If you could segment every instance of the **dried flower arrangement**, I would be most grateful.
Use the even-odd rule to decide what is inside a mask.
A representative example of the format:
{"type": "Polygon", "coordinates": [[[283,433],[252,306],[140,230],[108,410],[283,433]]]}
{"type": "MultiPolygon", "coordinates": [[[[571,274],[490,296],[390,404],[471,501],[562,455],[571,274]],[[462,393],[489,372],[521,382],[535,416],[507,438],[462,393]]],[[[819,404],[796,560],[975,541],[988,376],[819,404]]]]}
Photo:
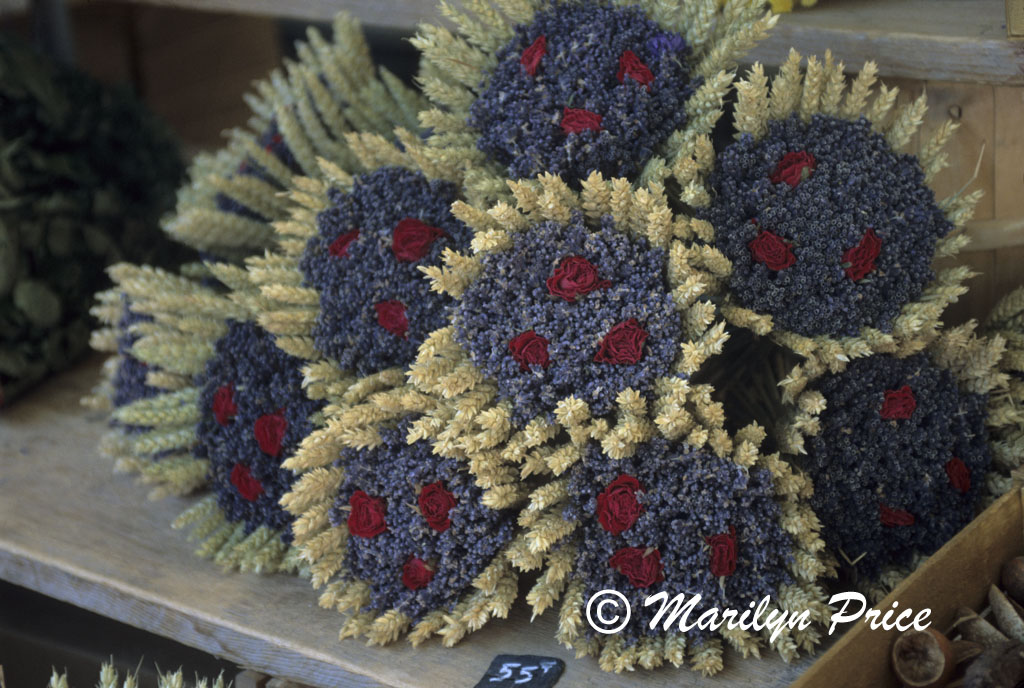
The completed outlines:
{"type": "Polygon", "coordinates": [[[385,130],[409,120],[417,110],[418,96],[384,71],[377,81],[358,24],[342,15],[334,22],[335,41],[327,44],[315,30],[309,32],[309,43],[297,46],[301,61],[290,65],[288,76],[276,73],[256,86],[259,95],[251,97],[253,133],[233,130],[228,147],[211,156],[199,156],[190,169],[191,182],[179,191],[177,212],[164,223],[167,234],[205,255],[205,265],[186,265],[179,274],[125,264],[111,268],[116,287],[101,294],[95,312],[107,326],[93,335],[94,347],[118,353],[108,366],[106,377],[87,404],[113,407],[111,428],[100,447],[124,470],[139,473],[144,483],[156,485],[151,495],[186,494],[208,487],[214,492],[183,514],[175,527],[193,525],[193,536],[203,541],[198,552],[228,567],[259,571],[298,568],[291,548],[290,516],[277,503],[295,476],[279,464],[311,430],[323,404],[304,394],[300,360],[276,348],[272,335],[254,324],[262,298],[243,268],[216,262],[217,257],[238,261],[268,246],[274,234],[270,222],[287,217],[287,202],[277,197],[294,172],[318,168],[317,156],[349,159],[344,134],[371,121],[370,131],[385,130]]]}
{"type": "Polygon", "coordinates": [[[348,614],[340,633],[378,644],[439,636],[449,646],[511,608],[520,572],[540,572],[526,599],[535,615],[559,606],[558,640],[611,672],[684,663],[708,675],[722,669],[725,644],[747,657],[769,647],[787,661],[816,645],[819,627],[764,633],[636,628],[606,637],[583,624],[583,609],[593,592],[615,588],[637,612],[649,590],[701,595],[700,609],[745,607],[768,595],[777,609],[807,610],[812,621],[828,623],[821,579],[857,563],[865,585],[881,589],[966,523],[1020,461],[1021,294],[999,307],[981,336],[973,324],[942,330],[941,312],[966,291],[964,266],[932,274],[932,258],[957,254],[977,193],[937,202],[928,182],[946,163],[940,149],[956,127],[948,123],[914,156],[899,152],[922,122],[924,98],[895,111],[896,89],[873,91],[873,64],[847,85],[842,64],[793,54],[771,82],[758,64],[736,87],[735,142],[716,151],[710,137],[734,78],[726,69],[775,22],[760,0],[616,3],[551,0],[467,0],[467,12],[441,4],[459,31],[424,26],[414,42],[425,56],[419,83],[433,104],[427,109],[385,75],[348,91],[338,85],[374,72],[365,55],[333,58],[318,37],[300,52],[304,62],[262,88],[254,134],[236,133],[227,151],[196,163],[215,176],[180,195],[179,214],[166,228],[184,242],[238,264],[206,260],[207,279],[119,265],[119,289],[102,296],[108,346],[118,346],[116,451],[164,491],[185,492],[211,480],[214,492],[179,521],[197,522],[204,552],[224,564],[259,571],[306,566],[323,606],[348,614]]]}
{"type": "Polygon", "coordinates": [[[847,86],[842,63],[810,57],[802,70],[800,56],[793,50],[777,76],[769,82],[759,64],[738,84],[735,123],[738,139],[711,159],[692,159],[679,182],[706,179],[706,191],[691,196],[699,217],[709,223],[708,236],[702,238],[723,260],[703,268],[723,289],[726,300],[721,312],[732,325],[765,335],[807,360],[783,382],[788,399],[794,398],[810,380],[827,371],[840,372],[850,360],[878,353],[905,354],[919,350],[938,334],[942,310],[966,291],[963,281],[972,274],[962,265],[933,275],[930,266],[934,257],[954,256],[969,240],[961,231],[980,194],[958,194],[939,202],[927,182],[948,164],[942,148],[957,126],[951,121],[938,129],[917,156],[899,153],[919,126],[926,108],[925,96],[893,112],[897,90],[883,86],[873,95],[876,69],[872,62],[847,86]]]}
{"type": "Polygon", "coordinates": [[[924,96],[893,113],[896,91],[883,86],[872,100],[875,67],[869,63],[847,88],[842,65],[811,57],[804,71],[794,51],[771,83],[757,64],[737,86],[736,141],[720,152],[713,166],[694,159],[689,169],[707,180],[707,195],[694,198],[698,213],[714,230],[704,241],[720,250],[729,262],[704,269],[717,282],[726,301],[721,310],[734,333],[741,327],[780,346],[790,366],[772,371],[768,364],[750,376],[767,380],[737,392],[756,417],[769,426],[786,458],[806,471],[817,489],[811,502],[822,523],[822,535],[843,566],[878,597],[976,515],[980,505],[1009,488],[1008,472],[1021,462],[1022,454],[1003,447],[993,465],[996,434],[1020,426],[1005,370],[1012,364],[1002,336],[975,336],[973,323],[944,331],[940,319],[945,308],[967,290],[962,281],[973,274],[963,265],[932,274],[933,258],[954,255],[969,241],[962,229],[979,195],[958,193],[939,202],[927,184],[947,163],[941,148],[956,127],[949,121],[939,128],[916,156],[899,152],[919,126],[926,107],[924,96]]]}
{"type": "MultiPolygon", "coordinates": [[[[321,603],[355,611],[343,633],[365,632],[374,643],[393,640],[413,619],[403,613],[381,615],[369,587],[349,587],[352,547],[365,545],[346,522],[348,545],[331,552],[321,544],[343,525],[336,515],[339,503],[355,512],[381,496],[349,487],[350,454],[395,447],[395,422],[413,447],[430,441],[437,456],[466,463],[475,480],[483,505],[495,510],[517,509],[519,529],[502,555],[518,570],[544,569],[540,582],[527,598],[538,614],[552,605],[569,582],[577,595],[587,579],[569,575],[593,549],[579,546],[589,531],[578,504],[606,486],[562,474],[600,461],[622,462],[643,451],[660,451],[666,480],[687,478],[686,457],[698,454],[708,462],[710,475],[723,470],[745,499],[761,499],[785,557],[771,561],[768,586],[788,600],[807,601],[819,621],[828,617],[815,580],[828,570],[814,517],[806,506],[809,482],[792,473],[778,455],[763,456],[757,451],[765,432],[752,425],[733,437],[723,429],[723,409],[710,400],[710,388],[686,381],[726,340],[712,304],[699,299],[705,285],[686,264],[689,219],[674,216],[656,185],[635,193],[624,179],[607,182],[595,171],[576,192],[554,175],[509,184],[519,209],[501,201],[487,209],[456,201],[451,212],[473,230],[470,255],[447,249],[440,264],[421,267],[435,290],[454,299],[449,325],[429,333],[408,373],[412,385],[382,390],[379,381],[358,398],[340,381],[331,383],[324,372],[338,367],[315,365],[317,388],[333,389],[338,401],[326,409],[327,426],[315,432],[287,465],[306,472],[283,502],[297,516],[296,529],[316,567],[315,584],[342,570],[341,580],[331,583],[321,603]],[[745,477],[752,468],[759,476],[749,486],[745,477]]],[[[586,653],[602,652],[602,666],[618,669],[685,661],[685,639],[599,643],[579,628],[579,601],[571,595],[564,606],[562,639],[586,653]]],[[[433,628],[450,644],[464,635],[468,621],[438,613],[418,618],[410,638],[417,643],[433,628]]],[[[477,613],[469,618],[469,631],[477,628],[491,615],[504,615],[510,600],[493,583],[475,594],[477,613]],[[503,594],[487,602],[489,589],[503,594]]],[[[690,654],[695,667],[709,673],[721,668],[721,642],[703,638],[690,654]]],[[[787,657],[814,644],[813,634],[778,639],[775,647],[787,657]]],[[[758,531],[736,514],[741,543],[758,541],[758,531]]],[[[677,573],[685,567],[683,556],[666,543],[666,563],[677,573]]],[[[736,633],[730,640],[746,653],[756,652],[758,640],[736,633]]],[[[718,530],[687,539],[700,552],[718,530]]],[[[719,576],[700,579],[715,600],[719,576]]],[[[332,235],[344,236],[349,226],[341,226],[332,235]]],[[[744,552],[744,563],[752,563],[756,555],[744,552]]]]}
{"type": "Polygon", "coordinates": [[[159,234],[158,219],[171,206],[175,187],[181,182],[184,167],[171,132],[126,91],[109,89],[76,70],[52,63],[11,37],[0,37],[0,71],[5,75],[0,90],[0,143],[6,151],[0,177],[4,200],[0,218],[0,406],[55,371],[65,368],[87,350],[92,323],[88,313],[92,295],[107,283],[102,268],[118,260],[160,260],[167,266],[185,259],[187,251],[159,234]]]}
{"type": "Polygon", "coordinates": [[[137,370],[137,376],[119,375],[114,380],[116,393],[138,396],[115,407],[111,417],[116,426],[105,437],[104,451],[115,458],[119,469],[138,473],[143,482],[155,485],[153,498],[169,494],[188,494],[205,487],[213,491],[179,517],[175,527],[193,525],[193,536],[202,541],[198,553],[226,566],[258,571],[297,568],[298,562],[290,550],[289,516],[277,503],[295,476],[280,467],[280,455],[289,453],[310,430],[322,404],[308,398],[302,388],[298,362],[277,348],[271,336],[255,325],[250,307],[255,295],[242,268],[226,264],[206,263],[215,286],[156,269],[119,264],[110,273],[131,306],[126,328],[128,370],[137,370]]]}
{"type": "Polygon", "coordinates": [[[366,131],[389,135],[394,126],[415,126],[417,113],[423,105],[422,97],[384,69],[375,67],[358,22],[342,12],[333,22],[331,42],[324,39],[318,31],[310,27],[306,40],[295,45],[298,58],[255,84],[256,92],[245,99],[253,112],[247,129],[237,128],[229,132],[229,144],[215,153],[198,155],[190,171],[191,183],[179,190],[177,210],[163,225],[166,232],[179,241],[218,258],[238,261],[273,244],[274,232],[269,223],[287,216],[287,204],[280,196],[293,174],[317,174],[319,156],[346,165],[353,157],[343,137],[351,131],[366,131]]]}
{"type": "Polygon", "coordinates": [[[982,503],[1009,490],[1008,469],[1015,467],[1022,457],[1003,455],[999,464],[994,463],[990,435],[1020,424],[1020,416],[1006,392],[1008,376],[999,366],[1006,347],[1001,337],[977,337],[974,322],[944,331],[926,350],[903,357],[881,354],[852,361],[844,372],[824,375],[813,382],[800,397],[801,408],[786,433],[800,437],[805,452],[798,461],[817,487],[811,502],[822,523],[822,533],[830,548],[866,583],[874,597],[880,599],[924,557],[932,553],[975,517],[982,503]]]}
{"type": "Polygon", "coordinates": [[[467,168],[466,199],[482,203],[508,197],[507,179],[533,178],[543,173],[557,174],[574,189],[592,172],[644,181],[665,179],[666,161],[692,152],[696,135],[709,133],[721,114],[721,104],[733,80],[728,71],[776,22],[764,3],[744,0],[722,4],[712,0],[619,3],[519,0],[465,2],[466,13],[443,1],[441,11],[459,31],[424,24],[413,42],[426,59],[420,84],[433,106],[421,114],[423,124],[433,129],[427,145],[438,162],[458,162],[467,168]]]}

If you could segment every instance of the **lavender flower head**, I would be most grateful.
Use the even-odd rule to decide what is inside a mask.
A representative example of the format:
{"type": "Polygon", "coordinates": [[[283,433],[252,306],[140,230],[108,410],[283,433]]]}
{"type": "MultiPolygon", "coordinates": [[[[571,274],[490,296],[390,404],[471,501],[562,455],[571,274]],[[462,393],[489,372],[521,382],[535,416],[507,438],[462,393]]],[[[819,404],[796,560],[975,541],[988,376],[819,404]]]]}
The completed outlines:
{"type": "Polygon", "coordinates": [[[280,468],[280,464],[313,429],[311,417],[322,409],[323,402],[309,400],[302,388],[301,360],[280,351],[272,336],[252,323],[231,321],[227,333],[216,342],[214,354],[197,383],[201,390],[199,400],[200,418],[194,456],[210,460],[210,479],[219,505],[229,522],[245,522],[245,532],[249,533],[262,526],[283,530],[282,540],[290,543],[292,517],[277,502],[290,490],[295,478],[293,471],[280,468]],[[271,415],[284,421],[268,419],[271,415]]]}
{"type": "Polygon", "coordinates": [[[698,214],[715,226],[717,247],[734,263],[730,287],[742,305],[758,313],[770,314],[778,325],[802,335],[854,336],[864,326],[888,331],[903,305],[916,300],[933,276],[931,265],[936,241],[953,229],[938,207],[916,157],[894,152],[883,136],[872,131],[869,120],[850,121],[816,114],[808,124],[795,115],[770,122],[768,134],[758,141],[745,134],[721,153],[711,179],[713,203],[698,214]],[[782,269],[757,259],[757,247],[751,244],[764,232],[773,233],[786,246],[793,261],[782,269]],[[810,152],[815,162],[794,185],[776,178],[785,155],[810,152]],[[876,238],[875,255],[865,253],[876,238]],[[850,255],[860,245],[860,257],[850,255]]]}
{"type": "Polygon", "coordinates": [[[951,372],[936,367],[924,353],[901,359],[884,354],[853,361],[844,373],[824,377],[814,385],[825,397],[828,406],[820,416],[821,432],[809,440],[806,467],[816,487],[811,503],[823,525],[822,536],[833,551],[856,563],[857,571],[871,578],[887,565],[906,565],[915,553],[931,554],[974,517],[991,459],[985,426],[987,396],[961,393],[951,372]]]}
{"type": "Polygon", "coordinates": [[[472,232],[448,210],[457,197],[456,185],[446,181],[428,180],[423,174],[396,167],[385,167],[357,178],[349,194],[333,188],[328,194],[331,206],[317,216],[318,234],[309,240],[300,264],[306,284],[320,293],[320,310],[313,332],[317,349],[346,369],[353,369],[362,376],[393,366],[404,366],[413,360],[424,336],[445,324],[450,298],[430,291],[430,284],[418,267],[438,264],[444,248],[460,249],[468,246],[472,232]],[[395,248],[400,224],[411,219],[436,230],[425,252],[417,260],[400,260],[395,248]],[[380,304],[388,304],[398,311],[398,322],[405,318],[405,331],[381,315],[380,304]]]}
{"type": "Polygon", "coordinates": [[[683,324],[667,287],[665,251],[651,246],[645,239],[626,235],[614,229],[612,218],[605,215],[597,232],[586,228],[582,213],[575,211],[567,225],[549,221],[515,234],[511,249],[483,256],[483,273],[462,295],[453,318],[457,340],[469,354],[471,360],[497,382],[500,394],[513,403],[514,421],[520,425],[541,413],[551,413],[559,402],[572,395],[588,403],[594,414],[608,413],[618,393],[629,387],[649,396],[655,381],[670,372],[679,348],[683,324]],[[550,292],[547,283],[565,259],[576,256],[589,262],[604,285],[569,301],[550,292]],[[635,363],[599,362],[595,359],[609,330],[632,319],[648,334],[635,363]],[[518,361],[509,348],[513,340],[529,330],[547,340],[548,365],[518,361]]]}
{"type": "MultiPolygon", "coordinates": [[[[690,616],[691,621],[710,608],[744,610],[769,595],[776,599],[781,586],[794,582],[788,568],[793,559],[794,541],[780,526],[780,513],[770,472],[764,468],[745,469],[730,461],[659,437],[640,447],[634,456],[619,460],[607,458],[595,443],[571,470],[568,488],[570,500],[563,517],[583,523],[583,536],[574,571],[585,581],[584,601],[605,588],[623,593],[630,602],[633,621],[621,632],[630,646],[644,635],[662,633],[660,625],[652,630],[649,625],[658,606],[644,608],[645,597],[666,590],[670,599],[681,593],[688,600],[698,593],[702,599],[690,616]],[[634,495],[642,510],[633,524],[615,535],[599,521],[599,496],[615,480],[625,475],[636,479],[640,486],[634,495]],[[665,579],[640,589],[626,576],[611,566],[609,560],[623,548],[657,549],[665,579]],[[710,538],[731,533],[734,541],[735,568],[730,575],[715,576],[710,538]]],[[[688,634],[697,641],[705,638],[706,634],[696,628],[688,634]]]]}
{"type": "Polygon", "coordinates": [[[473,478],[457,460],[435,456],[428,442],[422,441],[409,445],[405,440],[410,420],[405,419],[394,428],[381,430],[382,444],[373,449],[345,450],[337,464],[344,468],[344,478],[330,514],[332,525],[339,526],[348,522],[353,494],[360,491],[386,504],[386,530],[370,537],[349,534],[344,564],[348,576],[371,584],[372,596],[368,607],[359,611],[379,613],[395,608],[416,622],[429,612],[438,609],[451,610],[466,589],[514,536],[514,510],[495,510],[482,505],[481,492],[473,478]],[[438,482],[454,499],[454,504],[447,513],[450,523],[442,532],[430,526],[419,505],[419,496],[425,487],[438,482]],[[424,588],[411,589],[403,583],[403,568],[411,558],[417,558],[433,568],[433,576],[424,588]]]}
{"type": "Polygon", "coordinates": [[[692,79],[687,61],[689,49],[681,35],[664,31],[637,6],[615,7],[596,2],[554,2],[536,14],[531,23],[517,26],[513,39],[496,53],[497,66],[481,86],[481,94],[471,107],[468,123],[480,131],[477,147],[505,166],[511,178],[533,177],[542,172],[552,172],[573,185],[596,169],[608,177],[630,177],[638,172],[668,135],[685,124],[685,104],[699,83],[692,79]],[[587,110],[601,117],[599,128],[567,133],[561,128],[564,108],[587,110]],[[521,61],[525,52],[542,37],[547,45],[532,73],[521,61]],[[644,65],[620,80],[620,59],[628,50],[644,65]]]}
{"type": "Polygon", "coordinates": [[[143,314],[138,314],[131,311],[127,295],[122,295],[122,314],[118,323],[117,352],[121,358],[113,380],[113,407],[119,408],[137,400],[155,396],[161,391],[146,384],[148,366],[131,355],[131,348],[139,337],[130,332],[131,326],[139,322],[151,321],[153,317],[143,314]]]}

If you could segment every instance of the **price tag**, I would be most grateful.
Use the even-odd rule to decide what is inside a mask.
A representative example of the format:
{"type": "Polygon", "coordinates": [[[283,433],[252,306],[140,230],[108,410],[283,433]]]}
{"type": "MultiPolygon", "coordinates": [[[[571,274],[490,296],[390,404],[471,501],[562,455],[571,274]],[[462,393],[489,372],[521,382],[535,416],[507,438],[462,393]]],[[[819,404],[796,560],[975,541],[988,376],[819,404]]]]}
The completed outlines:
{"type": "Polygon", "coordinates": [[[563,661],[555,658],[529,655],[498,655],[492,662],[483,678],[476,684],[475,688],[549,688],[557,682],[566,667],[563,661]]]}

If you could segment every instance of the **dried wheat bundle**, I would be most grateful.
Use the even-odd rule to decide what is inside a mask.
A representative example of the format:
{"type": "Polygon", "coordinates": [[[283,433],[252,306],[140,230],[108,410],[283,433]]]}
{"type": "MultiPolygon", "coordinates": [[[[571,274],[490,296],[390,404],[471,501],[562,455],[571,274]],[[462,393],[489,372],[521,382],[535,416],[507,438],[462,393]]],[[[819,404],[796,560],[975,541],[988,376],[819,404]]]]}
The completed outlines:
{"type": "Polygon", "coordinates": [[[356,164],[344,136],[354,131],[387,134],[396,126],[416,127],[416,114],[424,101],[387,70],[375,66],[358,22],[343,12],[334,19],[332,40],[328,43],[315,28],[309,28],[306,42],[296,43],[298,58],[255,84],[255,91],[246,98],[253,112],[247,128],[232,129],[227,146],[215,153],[198,155],[190,171],[190,183],[179,189],[177,211],[164,222],[165,231],[182,243],[222,259],[238,260],[272,245],[275,236],[270,223],[287,217],[287,201],[281,197],[293,174],[317,174],[319,156],[343,164],[356,164]]]}
{"type": "MultiPolygon", "coordinates": [[[[187,682],[180,667],[176,672],[158,673],[157,688],[221,688],[230,687],[230,682],[226,682],[221,675],[212,680],[197,676],[193,682],[187,682]]],[[[138,688],[140,683],[137,674],[127,673],[122,678],[112,664],[104,663],[101,667],[95,688],[138,688]]],[[[60,674],[54,668],[46,688],[69,688],[69,681],[66,672],[60,674]]]]}
{"type": "Polygon", "coordinates": [[[279,465],[320,420],[321,403],[309,399],[302,389],[301,361],[278,350],[271,336],[256,325],[252,312],[261,305],[259,294],[250,284],[244,268],[210,262],[213,285],[151,268],[121,264],[110,270],[116,284],[128,300],[132,321],[125,329],[131,339],[122,357],[141,364],[148,392],[114,409],[111,416],[117,427],[105,436],[101,449],[113,457],[118,468],[139,474],[143,482],[154,485],[153,498],[169,494],[186,494],[208,488],[210,492],[176,520],[175,527],[193,526],[191,536],[200,541],[199,553],[228,568],[261,571],[296,568],[299,563],[294,549],[290,547],[290,516],[277,503],[294,481],[294,474],[279,465]]]}

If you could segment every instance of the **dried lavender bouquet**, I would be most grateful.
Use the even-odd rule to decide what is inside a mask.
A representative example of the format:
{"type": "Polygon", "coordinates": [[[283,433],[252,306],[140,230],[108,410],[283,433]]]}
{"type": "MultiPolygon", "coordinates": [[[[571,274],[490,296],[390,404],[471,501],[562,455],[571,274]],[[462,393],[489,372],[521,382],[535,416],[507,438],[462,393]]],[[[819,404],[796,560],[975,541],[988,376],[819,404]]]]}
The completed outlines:
{"type": "MultiPolygon", "coordinates": [[[[736,140],[708,160],[690,159],[684,179],[704,179],[705,187],[690,197],[703,224],[700,242],[709,258],[693,261],[721,293],[723,314],[733,328],[747,330],[754,363],[758,352],[781,352],[786,368],[750,365],[755,385],[735,385],[733,398],[769,427],[786,459],[807,471],[816,488],[811,503],[822,523],[822,534],[830,550],[859,583],[880,594],[906,574],[907,567],[938,548],[973,517],[986,499],[1008,489],[1008,477],[993,470],[989,434],[1014,423],[1007,403],[1003,337],[975,336],[975,324],[943,330],[942,311],[965,292],[970,270],[962,265],[932,273],[934,258],[955,255],[969,240],[963,229],[980,193],[960,193],[938,200],[929,183],[948,164],[942,148],[957,126],[946,121],[916,153],[901,152],[920,126],[926,107],[925,96],[895,110],[897,90],[882,86],[874,93],[875,67],[871,62],[849,83],[831,55],[808,58],[805,69],[795,50],[773,80],[757,64],[737,86],[736,140]]],[[[1003,455],[1002,465],[1021,461],[1003,455]]]]}
{"type": "Polygon", "coordinates": [[[168,265],[185,258],[187,251],[162,237],[157,227],[159,217],[172,205],[174,190],[182,179],[183,167],[176,142],[168,129],[126,91],[107,88],[77,70],[53,64],[13,37],[0,37],[0,144],[5,152],[0,170],[0,378],[0,404],[16,396],[46,376],[67,366],[86,350],[92,321],[88,312],[92,294],[107,283],[103,268],[119,259],[161,260],[168,265]]]}
{"type": "Polygon", "coordinates": [[[260,571],[298,568],[299,563],[291,547],[290,517],[277,503],[295,475],[279,465],[318,421],[322,403],[306,395],[302,385],[301,361],[276,347],[272,335],[255,323],[264,299],[243,268],[218,259],[240,262],[273,242],[272,221],[286,217],[287,200],[277,197],[295,172],[319,172],[318,157],[346,160],[352,157],[343,135],[354,130],[385,131],[410,120],[419,97],[386,72],[377,77],[358,25],[343,14],[334,22],[335,42],[326,43],[315,30],[298,48],[301,60],[256,86],[250,131],[235,130],[227,147],[213,155],[198,157],[191,170],[192,181],[178,192],[178,210],[164,222],[168,235],[202,252],[206,263],[174,273],[122,263],[111,269],[116,287],[100,295],[96,310],[108,326],[94,335],[94,346],[117,354],[106,380],[88,402],[112,408],[111,427],[101,447],[121,469],[139,473],[143,481],[154,486],[153,497],[211,488],[211,493],[182,515],[175,526],[193,525],[192,535],[201,541],[199,552],[225,566],[260,571]]]}
{"type": "MultiPolygon", "coordinates": [[[[659,457],[668,486],[691,480],[690,459],[699,455],[708,485],[722,480],[763,511],[716,510],[712,520],[663,544],[665,574],[678,586],[693,582],[713,600],[728,586],[724,600],[740,603],[745,582],[807,604],[817,621],[828,617],[815,580],[830,570],[806,502],[811,484],[774,456],[757,451],[765,432],[754,425],[730,434],[709,387],[687,381],[728,339],[702,277],[687,264],[693,221],[666,189],[674,161],[711,154],[706,135],[717,120],[732,77],[725,69],[775,21],[758,2],[731,2],[720,9],[714,1],[682,5],[532,2],[474,3],[471,16],[444,5],[463,35],[424,26],[417,40],[427,59],[420,81],[437,105],[420,116],[432,130],[423,143],[400,133],[402,152],[364,136],[365,154],[426,170],[429,177],[453,169],[458,188],[450,213],[472,230],[468,244],[452,240],[418,266],[448,310],[414,338],[423,341],[406,374],[347,376],[336,360],[362,361],[377,345],[351,346],[368,329],[386,340],[387,323],[371,313],[388,280],[361,276],[366,252],[358,243],[382,231],[396,247],[400,225],[351,212],[367,180],[334,169],[334,183],[352,195],[326,193],[322,185],[296,180],[295,198],[303,207],[278,231],[307,240],[281,246],[305,275],[306,304],[268,313],[261,319],[287,348],[311,344],[320,357],[306,368],[311,390],[327,396],[326,425],[305,441],[289,464],[304,473],[284,502],[296,516],[295,534],[316,569],[314,583],[329,583],[320,603],[352,613],[342,634],[365,634],[372,643],[390,642],[409,629],[414,644],[437,632],[450,645],[494,616],[504,616],[515,595],[515,570],[543,570],[527,601],[541,614],[565,594],[559,638],[582,653],[597,654],[608,671],[688,660],[684,634],[645,638],[634,635],[602,643],[579,625],[581,591],[607,575],[642,594],[621,557],[636,558],[628,539],[648,538],[691,508],[645,477],[649,520],[629,534],[601,530],[591,502],[613,480],[612,465],[638,474],[644,456],[659,457]],[[741,574],[712,565],[710,539],[739,541],[741,574]],[[612,557],[586,564],[587,546],[593,536],[605,537],[612,557]],[[366,315],[327,327],[341,300],[357,305],[366,315]],[[344,280],[339,290],[310,269],[324,263],[318,251],[344,280]],[[468,536],[490,521],[490,534],[475,551],[468,536]],[[376,578],[367,562],[388,562],[376,578]]],[[[696,633],[688,650],[694,668],[710,674],[722,668],[721,639],[696,633]]],[[[817,640],[814,631],[776,639],[773,646],[788,659],[817,640]]],[[[727,640],[746,654],[757,653],[760,639],[738,632],[727,640]]],[[[658,543],[647,542],[642,568],[661,555],[658,543]]],[[[264,289],[283,294],[295,273],[264,289]]],[[[395,204],[408,194],[394,190],[395,204]]]]}

